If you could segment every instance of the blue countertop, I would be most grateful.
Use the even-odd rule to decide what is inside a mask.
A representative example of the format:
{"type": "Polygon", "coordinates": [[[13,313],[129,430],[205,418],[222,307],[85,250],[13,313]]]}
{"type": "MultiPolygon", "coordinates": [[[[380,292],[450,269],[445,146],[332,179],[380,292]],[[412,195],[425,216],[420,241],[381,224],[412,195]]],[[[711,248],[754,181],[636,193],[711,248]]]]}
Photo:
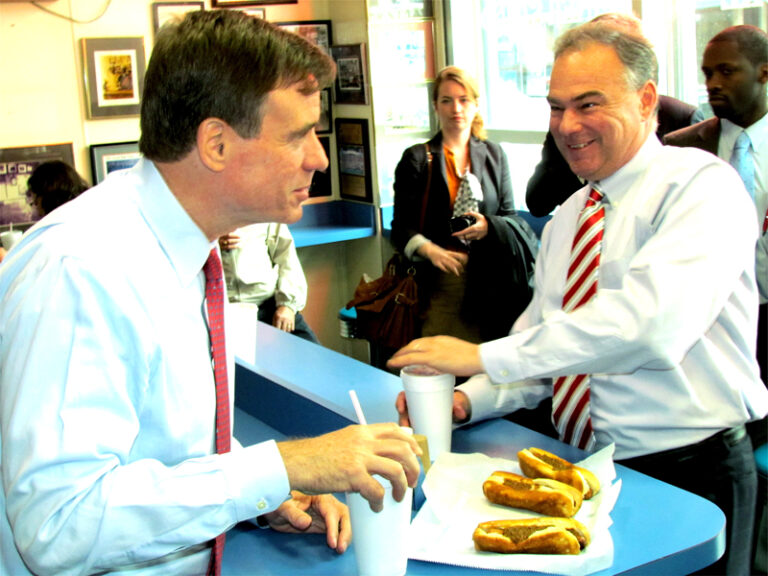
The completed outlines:
{"type": "MultiPolygon", "coordinates": [[[[235,435],[245,445],[272,438],[280,440],[287,436],[320,434],[349,424],[356,419],[347,391],[353,387],[370,422],[396,421],[394,399],[401,386],[397,377],[260,323],[257,332],[257,353],[255,361],[245,362],[238,359],[235,425],[235,435]]],[[[686,574],[713,563],[725,551],[724,515],[714,504],[697,496],[617,464],[617,473],[622,482],[622,491],[611,515],[614,523],[610,530],[615,549],[613,566],[596,574],[686,574]]],[[[356,573],[354,546],[341,556],[328,549],[323,535],[287,535],[259,529],[244,522],[229,532],[224,557],[224,574],[339,575],[356,573]]],[[[459,453],[481,452],[490,456],[514,459],[519,449],[533,445],[555,452],[571,460],[583,459],[584,452],[502,419],[497,419],[454,430],[452,451],[459,453]]],[[[408,575],[498,574],[498,572],[408,560],[408,575]]]]}

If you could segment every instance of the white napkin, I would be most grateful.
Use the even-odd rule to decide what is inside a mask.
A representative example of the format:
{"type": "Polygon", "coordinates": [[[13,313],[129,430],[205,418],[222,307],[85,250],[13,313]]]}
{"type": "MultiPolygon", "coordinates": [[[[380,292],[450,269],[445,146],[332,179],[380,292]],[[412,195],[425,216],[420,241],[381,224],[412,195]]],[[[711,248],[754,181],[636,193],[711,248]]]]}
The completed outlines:
{"type": "Polygon", "coordinates": [[[575,518],[587,527],[591,535],[591,544],[578,555],[501,554],[475,551],[472,535],[478,523],[491,520],[522,518],[540,516],[534,512],[509,508],[491,503],[484,497],[481,484],[495,471],[502,470],[522,474],[517,461],[487,457],[483,454],[442,453],[429,470],[422,487],[427,500],[411,524],[409,558],[441,563],[487,569],[530,571],[581,576],[607,568],[613,562],[613,544],[609,529],[611,523],[610,514],[620,491],[621,481],[613,482],[616,476],[612,458],[614,449],[612,444],[578,464],[593,472],[601,482],[601,491],[590,500],[585,500],[575,518]]]}

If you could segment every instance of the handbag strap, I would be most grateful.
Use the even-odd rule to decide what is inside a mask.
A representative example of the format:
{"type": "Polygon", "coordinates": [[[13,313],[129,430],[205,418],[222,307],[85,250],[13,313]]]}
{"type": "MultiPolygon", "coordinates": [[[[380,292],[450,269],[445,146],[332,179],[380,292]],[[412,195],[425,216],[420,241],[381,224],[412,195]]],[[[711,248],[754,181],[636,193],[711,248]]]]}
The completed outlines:
{"type": "Polygon", "coordinates": [[[428,200],[431,186],[432,172],[432,167],[433,155],[430,149],[428,142],[424,143],[426,151],[427,173],[427,181],[422,203],[422,207],[420,221],[420,226],[419,230],[423,232],[425,223],[428,200]]]}

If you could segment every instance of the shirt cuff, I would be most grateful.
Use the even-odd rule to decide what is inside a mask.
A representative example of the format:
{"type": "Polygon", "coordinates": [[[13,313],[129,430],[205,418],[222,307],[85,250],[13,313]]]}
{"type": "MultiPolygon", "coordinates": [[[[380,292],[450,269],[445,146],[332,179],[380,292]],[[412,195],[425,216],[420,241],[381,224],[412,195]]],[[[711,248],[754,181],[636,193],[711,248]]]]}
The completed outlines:
{"type": "Polygon", "coordinates": [[[508,341],[510,337],[508,336],[503,338],[483,343],[479,347],[479,351],[482,363],[485,371],[493,382],[510,382],[521,379],[518,375],[513,374],[508,367],[515,365],[515,359],[511,357],[514,353],[515,347],[510,345],[508,341]]]}
{"type": "Polygon", "coordinates": [[[469,420],[462,424],[474,423],[484,419],[494,412],[496,400],[496,395],[491,382],[486,374],[479,374],[471,378],[464,383],[456,387],[456,390],[465,393],[470,401],[471,412],[469,420]]]}
{"type": "Polygon", "coordinates": [[[271,440],[221,455],[221,467],[231,491],[231,496],[236,506],[237,521],[244,521],[267,513],[276,509],[290,497],[290,486],[286,470],[276,442],[271,440]]]}
{"type": "Polygon", "coordinates": [[[404,252],[406,257],[411,260],[418,261],[424,260],[417,252],[419,248],[431,241],[421,234],[416,234],[409,240],[405,247],[404,252]]]}

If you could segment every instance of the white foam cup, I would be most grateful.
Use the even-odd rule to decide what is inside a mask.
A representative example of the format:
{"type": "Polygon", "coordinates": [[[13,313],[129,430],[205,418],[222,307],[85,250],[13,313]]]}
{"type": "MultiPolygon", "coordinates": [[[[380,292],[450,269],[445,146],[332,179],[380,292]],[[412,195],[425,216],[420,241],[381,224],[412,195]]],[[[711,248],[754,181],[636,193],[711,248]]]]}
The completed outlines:
{"type": "Polygon", "coordinates": [[[352,542],[359,576],[401,576],[406,573],[408,553],[407,547],[412,505],[412,489],[408,488],[402,502],[396,502],[393,497],[391,483],[385,477],[373,476],[385,487],[385,493],[382,510],[378,513],[371,510],[369,502],[358,493],[347,493],[346,500],[349,508],[352,527],[352,542]]]}
{"type": "Polygon", "coordinates": [[[22,236],[22,232],[18,230],[11,230],[0,233],[0,242],[2,243],[2,247],[7,251],[9,251],[20,241],[22,236]]]}
{"type": "Polygon", "coordinates": [[[403,368],[400,374],[406,396],[408,413],[411,425],[415,433],[426,436],[430,455],[430,461],[434,461],[442,452],[451,452],[453,394],[455,379],[454,375],[441,373],[420,365],[411,365],[403,368]]]}

